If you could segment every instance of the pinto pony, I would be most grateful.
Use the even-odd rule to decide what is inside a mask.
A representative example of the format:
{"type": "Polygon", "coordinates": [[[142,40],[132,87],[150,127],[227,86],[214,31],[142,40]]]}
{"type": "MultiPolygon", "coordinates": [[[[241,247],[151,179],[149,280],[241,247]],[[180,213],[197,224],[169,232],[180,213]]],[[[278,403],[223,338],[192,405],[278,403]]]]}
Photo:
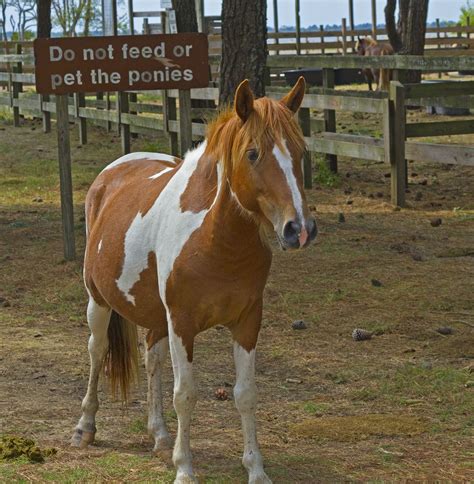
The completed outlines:
{"type": "Polygon", "coordinates": [[[257,442],[255,418],[256,390],[254,373],[255,351],[262,318],[263,293],[272,260],[267,238],[273,231],[283,249],[300,249],[308,246],[317,234],[316,223],[309,213],[302,184],[301,160],[305,149],[303,136],[294,118],[304,96],[305,84],[302,76],[293,89],[280,101],[264,98],[255,100],[246,80],[236,90],[234,108],[221,114],[209,128],[206,140],[180,160],[165,154],[137,153],[124,156],[107,166],[92,184],[86,200],[87,240],[84,270],[85,284],[89,294],[87,317],[91,332],[89,347],[91,363],[88,389],[82,404],[82,414],[72,439],[72,445],[84,447],[93,441],[96,430],[95,417],[98,407],[97,389],[99,374],[105,360],[113,384],[126,394],[136,358],[136,324],[148,329],[145,360],[148,379],[148,430],[154,439],[156,450],[170,446],[171,440],[163,418],[160,374],[169,344],[174,374],[174,405],[178,419],[178,429],[172,459],[177,470],[176,483],[195,482],[190,445],[190,420],[197,396],[193,378],[193,344],[197,334],[216,325],[227,325],[233,337],[236,372],[235,403],[241,415],[244,440],[243,464],[248,471],[250,483],[268,483],[257,442]]]}
{"type": "MultiPolygon", "coordinates": [[[[386,43],[379,43],[370,37],[362,38],[362,40],[359,36],[356,45],[356,54],[362,56],[376,56],[393,55],[394,51],[391,45],[386,43]]],[[[367,81],[370,91],[373,91],[372,82],[375,81],[378,90],[388,90],[391,77],[391,71],[388,69],[369,69],[367,68],[362,70],[363,73],[367,81]]]]}

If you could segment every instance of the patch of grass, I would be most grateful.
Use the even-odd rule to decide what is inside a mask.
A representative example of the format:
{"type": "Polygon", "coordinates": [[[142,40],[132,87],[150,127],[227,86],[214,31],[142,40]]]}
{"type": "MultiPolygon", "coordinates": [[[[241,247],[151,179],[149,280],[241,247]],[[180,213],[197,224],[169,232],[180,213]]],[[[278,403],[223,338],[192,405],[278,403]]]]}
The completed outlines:
{"type": "Polygon", "coordinates": [[[13,111],[8,108],[2,108],[4,107],[0,108],[0,121],[5,122],[12,122],[13,120],[13,111]]]}
{"type": "Polygon", "coordinates": [[[292,427],[292,432],[299,436],[313,438],[319,440],[328,440],[344,442],[354,442],[367,439],[373,436],[385,436],[389,437],[396,436],[411,436],[423,433],[428,430],[428,426],[427,422],[418,417],[404,415],[382,414],[366,414],[356,416],[326,417],[308,420],[292,427]]]}
{"type": "Polygon", "coordinates": [[[378,398],[378,394],[374,389],[370,388],[363,388],[361,389],[356,391],[352,393],[351,398],[351,400],[356,401],[361,401],[366,402],[375,400],[378,398]]]}
{"type": "Polygon", "coordinates": [[[345,296],[345,291],[342,290],[338,288],[332,292],[328,293],[326,299],[328,303],[331,303],[343,300],[345,296]]]}
{"type": "Polygon", "coordinates": [[[437,419],[433,427],[434,432],[440,431],[456,419],[458,431],[462,433],[473,427],[472,412],[474,405],[474,393],[465,388],[465,384],[469,377],[467,371],[449,367],[438,367],[428,368],[407,364],[397,370],[395,374],[383,381],[380,385],[380,391],[386,398],[397,400],[400,404],[412,406],[419,405],[425,406],[432,403],[432,410],[437,419]]]}
{"type": "Polygon", "coordinates": [[[147,429],[147,426],[145,420],[141,418],[139,418],[131,422],[128,429],[131,433],[146,433],[147,429]]]}
{"type": "Polygon", "coordinates": [[[312,415],[320,415],[326,413],[327,411],[330,407],[330,405],[325,403],[317,403],[310,401],[303,403],[303,409],[307,414],[312,415]]]}
{"type": "Polygon", "coordinates": [[[144,151],[156,153],[166,153],[168,152],[168,148],[164,143],[160,142],[148,142],[144,144],[144,151]]]}
{"type": "Polygon", "coordinates": [[[340,176],[330,170],[325,160],[319,158],[316,162],[316,173],[314,177],[314,181],[320,185],[325,187],[332,188],[340,186],[341,182],[340,176]]]}
{"type": "Polygon", "coordinates": [[[342,373],[326,373],[325,377],[330,380],[334,383],[339,384],[345,384],[349,382],[349,378],[347,374],[340,372],[342,373]]]}

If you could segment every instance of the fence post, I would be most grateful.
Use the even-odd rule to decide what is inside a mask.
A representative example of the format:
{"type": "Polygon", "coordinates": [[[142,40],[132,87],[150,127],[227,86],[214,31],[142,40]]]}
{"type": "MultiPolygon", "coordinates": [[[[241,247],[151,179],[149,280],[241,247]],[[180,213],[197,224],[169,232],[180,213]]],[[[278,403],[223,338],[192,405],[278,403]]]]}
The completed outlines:
{"type": "Polygon", "coordinates": [[[80,108],[85,107],[85,93],[74,93],[74,98],[75,114],[79,128],[79,141],[81,145],[87,144],[87,118],[81,117],[80,112],[80,108]]]}
{"type": "Polygon", "coordinates": [[[405,129],[406,119],[405,96],[405,88],[399,81],[391,81],[390,85],[389,98],[388,119],[385,120],[389,126],[384,128],[389,137],[389,141],[390,145],[388,149],[390,158],[391,170],[391,201],[393,205],[403,207],[405,203],[406,175],[405,146],[405,129]]]}
{"type": "MultiPolygon", "coordinates": [[[[304,187],[308,189],[312,188],[312,164],[311,153],[307,148],[304,153],[303,160],[303,165],[304,187]]],[[[300,108],[298,112],[298,118],[300,126],[305,137],[311,137],[310,118],[310,108],[300,108]]]]}
{"type": "MultiPolygon", "coordinates": [[[[12,81],[12,88],[13,98],[12,102],[13,110],[13,119],[15,128],[20,126],[20,107],[15,105],[15,98],[18,102],[19,97],[19,93],[22,92],[22,83],[17,81],[12,81]]],[[[18,62],[16,66],[13,67],[13,74],[18,74],[22,73],[22,63],[18,62]]],[[[22,52],[22,48],[21,44],[16,44],[15,54],[20,55],[22,52]]]]}
{"type": "Polygon", "coordinates": [[[300,17],[300,0],[295,0],[295,11],[296,33],[296,51],[297,55],[301,55],[301,38],[300,17]]]}
{"type": "Polygon", "coordinates": [[[342,33],[342,54],[345,55],[346,55],[347,51],[346,41],[347,31],[346,18],[342,18],[341,35],[342,33]]]}
{"type": "Polygon", "coordinates": [[[167,94],[166,99],[166,118],[164,118],[164,125],[166,125],[166,129],[169,137],[170,151],[173,156],[179,156],[178,139],[178,133],[175,131],[170,129],[169,121],[177,121],[177,115],[176,98],[172,97],[167,94]]]}
{"type": "Polygon", "coordinates": [[[324,26],[322,25],[320,25],[320,29],[321,35],[320,39],[321,45],[321,54],[324,55],[325,53],[324,42],[325,42],[323,34],[324,32],[324,26]]]}
{"type": "Polygon", "coordinates": [[[121,136],[122,154],[124,155],[130,153],[131,149],[130,134],[130,124],[122,122],[122,114],[129,113],[129,100],[127,91],[118,93],[119,99],[119,124],[121,131],[121,136]]]}
{"type": "Polygon", "coordinates": [[[74,226],[73,199],[72,179],[71,170],[71,161],[69,127],[68,100],[68,95],[56,95],[56,111],[59,167],[61,203],[64,252],[64,256],[66,260],[74,260],[76,256],[75,249],[74,226]]]}
{"type": "MultiPolygon", "coordinates": [[[[336,114],[334,110],[330,110],[324,109],[325,131],[328,132],[336,132],[336,114]]],[[[327,89],[333,89],[335,85],[335,77],[333,68],[323,68],[323,87],[327,89]]],[[[333,173],[337,173],[338,169],[337,162],[337,156],[329,153],[326,157],[326,161],[330,169],[333,173]]]]}
{"type": "Polygon", "coordinates": [[[189,89],[185,90],[179,90],[179,125],[180,147],[180,152],[182,158],[184,155],[192,146],[192,129],[191,106],[191,94],[189,89]]]}
{"type": "MultiPolygon", "coordinates": [[[[129,103],[134,103],[136,106],[138,99],[137,93],[133,92],[130,92],[129,95],[129,103]]],[[[130,134],[131,138],[135,139],[138,137],[138,133],[131,132],[131,130],[130,129],[130,134]]],[[[135,115],[137,114],[137,110],[135,109],[129,109],[129,113],[135,115]]]]}
{"type": "Polygon", "coordinates": [[[42,112],[42,121],[43,133],[49,133],[51,130],[51,114],[48,110],[44,109],[43,103],[49,102],[50,100],[50,96],[48,95],[40,95],[40,108],[42,112]]]}

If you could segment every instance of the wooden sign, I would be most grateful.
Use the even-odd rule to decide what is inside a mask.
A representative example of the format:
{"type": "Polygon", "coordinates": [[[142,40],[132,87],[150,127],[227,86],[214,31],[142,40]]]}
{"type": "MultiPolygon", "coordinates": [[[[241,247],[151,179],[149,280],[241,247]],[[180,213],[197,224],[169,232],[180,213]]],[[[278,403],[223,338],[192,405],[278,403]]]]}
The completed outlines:
{"type": "Polygon", "coordinates": [[[63,94],[79,92],[97,92],[164,89],[187,89],[208,86],[209,79],[207,35],[199,33],[182,34],[125,36],[36,39],[34,43],[36,82],[37,93],[45,94],[63,94]]]}

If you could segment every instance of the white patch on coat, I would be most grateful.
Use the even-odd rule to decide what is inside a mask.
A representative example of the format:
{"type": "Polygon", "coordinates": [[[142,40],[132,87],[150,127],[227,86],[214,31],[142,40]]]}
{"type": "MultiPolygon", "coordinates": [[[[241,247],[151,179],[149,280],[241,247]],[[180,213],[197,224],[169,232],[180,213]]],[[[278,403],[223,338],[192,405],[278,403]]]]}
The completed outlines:
{"type": "Polygon", "coordinates": [[[170,162],[176,165],[176,160],[173,156],[166,154],[161,153],[143,152],[135,152],[123,156],[114,161],[105,167],[102,172],[116,167],[124,163],[137,160],[152,160],[170,162]]]}
{"type": "Polygon", "coordinates": [[[303,206],[303,202],[301,193],[298,187],[297,181],[293,171],[293,163],[286,144],[286,140],[283,140],[283,145],[286,151],[282,151],[275,143],[275,145],[272,151],[276,159],[286,178],[292,196],[294,208],[304,226],[303,206]]]}
{"type": "Polygon", "coordinates": [[[98,251],[98,254],[101,250],[102,246],[102,239],[101,239],[98,245],[97,253],[98,251]]]}
{"type": "Polygon", "coordinates": [[[211,207],[196,213],[191,211],[181,211],[180,197],[186,190],[189,181],[197,166],[199,160],[205,151],[205,142],[194,150],[187,153],[182,164],[159,194],[153,205],[143,217],[139,211],[125,234],[124,261],[120,277],[116,280],[118,288],[122,291],[128,301],[134,305],[135,301],[130,291],[140,278],[140,273],[148,267],[148,253],[154,252],[157,260],[159,293],[162,301],[166,306],[166,299],[165,295],[166,283],[171,272],[175,261],[194,231],[201,227],[205,217],[213,207],[220,193],[222,170],[219,164],[217,168],[218,180],[218,188],[215,199],[211,207]]]}
{"type": "Polygon", "coordinates": [[[150,179],[156,179],[163,175],[164,174],[174,169],[174,167],[168,167],[157,173],[153,175],[148,177],[150,179]]]}

